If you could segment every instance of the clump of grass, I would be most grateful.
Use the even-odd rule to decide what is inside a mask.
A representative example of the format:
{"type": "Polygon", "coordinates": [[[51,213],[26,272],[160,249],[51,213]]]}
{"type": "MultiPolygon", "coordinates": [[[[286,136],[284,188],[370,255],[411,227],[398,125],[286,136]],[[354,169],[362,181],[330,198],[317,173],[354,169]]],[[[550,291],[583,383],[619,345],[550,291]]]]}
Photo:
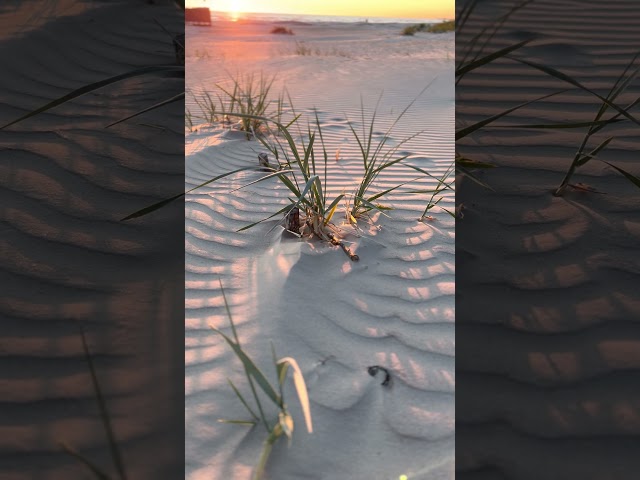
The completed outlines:
{"type": "MultiPolygon", "coordinates": [[[[417,171],[437,181],[436,188],[429,190],[418,190],[409,192],[409,193],[422,194],[431,194],[424,211],[419,219],[422,222],[433,218],[427,213],[438,205],[443,198],[442,194],[448,190],[454,191],[453,186],[455,182],[455,179],[451,180],[449,179],[455,168],[455,162],[453,162],[449,168],[439,177],[436,177],[425,170],[419,167],[412,165],[406,165],[417,171]]],[[[443,211],[455,218],[456,217],[455,213],[441,207],[443,211]]]]}
{"type": "Polygon", "coordinates": [[[259,480],[263,478],[269,456],[276,441],[284,435],[291,443],[294,426],[294,421],[290,414],[284,397],[283,388],[290,367],[293,372],[293,382],[304,417],[308,433],[312,433],[313,429],[308,392],[301,370],[296,361],[290,357],[285,357],[278,360],[272,345],[273,362],[277,378],[277,386],[273,386],[253,361],[242,348],[222,285],[220,280],[220,285],[226,310],[231,326],[233,338],[226,335],[221,331],[211,326],[212,330],[221,336],[232,349],[243,365],[246,378],[252,394],[254,403],[253,407],[229,378],[228,382],[234,392],[251,417],[249,420],[218,420],[224,423],[230,423],[255,426],[259,423],[263,424],[268,435],[263,445],[263,449],[257,466],[254,471],[253,480],[259,480]],[[271,421],[267,420],[264,407],[257,392],[258,387],[263,392],[276,408],[278,412],[277,419],[271,421]]]}
{"type": "MultiPolygon", "coordinates": [[[[221,114],[223,119],[225,112],[221,112],[217,104],[212,97],[208,92],[203,92],[200,96],[196,95],[193,96],[195,101],[199,108],[201,113],[201,118],[207,123],[212,124],[217,121],[220,117],[221,114]]],[[[220,102],[221,107],[224,106],[222,102],[220,102]]]]}
{"type": "MultiPolygon", "coordinates": [[[[601,122],[603,116],[609,107],[607,102],[603,102],[590,125],[576,154],[563,180],[558,188],[554,191],[554,196],[561,196],[564,192],[567,186],[570,186],[570,180],[577,168],[584,165],[597,156],[614,138],[608,137],[592,150],[588,152],[585,150],[591,138],[607,125],[617,120],[621,113],[616,114],[606,122],[601,122]]],[[[635,55],[611,88],[606,98],[608,102],[614,102],[618,96],[622,94],[638,74],[640,67],[632,69],[640,53],[640,52],[635,55]]],[[[640,179],[637,177],[606,161],[602,161],[615,169],[635,185],[640,187],[640,179]]],[[[625,109],[627,111],[640,101],[638,98],[625,109]]]]}
{"type": "Polygon", "coordinates": [[[271,144],[263,137],[258,138],[272,155],[278,164],[277,168],[273,168],[271,174],[245,186],[276,176],[294,195],[287,206],[264,219],[242,228],[238,231],[245,230],[281,214],[288,225],[292,224],[289,220],[291,216],[296,217],[303,213],[299,223],[294,223],[293,229],[287,228],[297,236],[313,236],[338,246],[354,261],[360,260],[358,256],[352,253],[340,238],[340,231],[331,221],[341,200],[345,197],[344,193],[329,202],[326,191],[328,157],[317,112],[315,118],[317,131],[313,131],[308,127],[308,144],[303,141],[301,147],[297,146],[289,130],[291,123],[287,126],[268,118],[262,120],[276,124],[277,132],[287,141],[284,146],[277,135],[272,136],[274,140],[271,144]],[[322,165],[316,164],[315,138],[319,138],[322,146],[322,165]]]}
{"type": "Polygon", "coordinates": [[[304,56],[338,56],[347,58],[351,58],[351,55],[335,46],[329,49],[324,50],[318,47],[314,48],[308,45],[304,42],[296,42],[295,46],[293,50],[293,54],[304,56]]]}
{"type": "Polygon", "coordinates": [[[308,56],[313,54],[313,51],[311,47],[307,46],[304,42],[300,42],[296,41],[295,44],[294,53],[298,55],[304,56],[308,56]]]}
{"type": "Polygon", "coordinates": [[[185,125],[189,130],[191,133],[193,130],[194,125],[193,121],[193,117],[189,109],[186,109],[185,114],[185,125]]]}
{"type": "MultiPolygon", "coordinates": [[[[470,41],[465,43],[467,47],[460,55],[456,55],[456,68],[455,73],[456,85],[468,74],[473,71],[506,56],[530,43],[533,39],[524,40],[487,54],[484,53],[487,46],[500,28],[513,14],[534,0],[525,0],[513,7],[493,23],[489,24],[480,30],[470,41]]],[[[567,91],[563,90],[554,93],[530,100],[479,121],[475,123],[456,130],[455,136],[456,144],[462,139],[485,127],[512,112],[535,102],[542,100],[567,91]]],[[[495,168],[495,165],[471,159],[459,153],[456,146],[455,162],[457,174],[465,176],[483,187],[490,188],[473,173],[477,169],[495,168]]],[[[460,34],[478,3],[478,0],[472,0],[463,7],[456,20],[456,31],[460,34]]]]}
{"type": "MultiPolygon", "coordinates": [[[[467,74],[500,58],[504,58],[527,65],[596,97],[603,103],[593,121],[558,124],[530,125],[515,125],[507,128],[525,128],[538,129],[561,128],[589,128],[560,186],[554,191],[554,195],[561,196],[569,184],[570,180],[576,169],[594,158],[612,141],[613,137],[606,138],[588,153],[586,149],[589,139],[606,126],[624,120],[629,120],[640,125],[640,121],[630,114],[629,110],[640,102],[640,99],[634,101],[625,108],[619,106],[613,102],[629,85],[639,72],[640,67],[632,68],[640,53],[636,55],[617,80],[605,98],[574,78],[553,68],[512,55],[534,39],[527,39],[485,55],[484,50],[499,29],[512,14],[532,2],[534,0],[525,0],[511,8],[508,12],[493,23],[485,27],[472,38],[466,51],[460,57],[456,70],[456,84],[467,74]],[[608,119],[602,119],[608,108],[616,110],[616,114],[608,119]]],[[[498,119],[518,109],[533,103],[567,91],[562,90],[551,94],[528,101],[456,131],[456,141],[488,125],[498,119]]],[[[481,168],[493,167],[493,165],[473,161],[456,152],[456,170],[483,185],[470,171],[469,166],[481,168]]],[[[479,1],[473,0],[461,11],[457,28],[460,32],[479,1]]],[[[640,187],[640,178],[608,162],[604,161],[635,185],[640,187]]]]}
{"type": "Polygon", "coordinates": [[[388,145],[391,139],[390,135],[393,129],[417,99],[432,83],[431,81],[418,95],[399,115],[384,134],[376,145],[373,141],[373,135],[378,108],[382,95],[378,99],[369,123],[365,121],[364,112],[365,108],[361,97],[362,135],[358,133],[350,121],[347,123],[360,149],[364,172],[357,188],[352,196],[350,208],[347,213],[347,219],[351,224],[356,225],[359,218],[373,210],[385,215],[384,211],[392,209],[377,202],[386,195],[405,184],[401,184],[372,194],[370,192],[380,174],[388,168],[408,158],[408,154],[396,158],[397,151],[406,143],[422,133],[422,131],[405,138],[392,147],[388,145]],[[365,129],[368,124],[368,133],[365,129]]]}
{"type": "Polygon", "coordinates": [[[411,36],[415,35],[415,33],[419,31],[423,31],[420,26],[420,25],[415,24],[417,25],[411,25],[407,26],[402,30],[401,34],[405,36],[411,36]]]}
{"type": "Polygon", "coordinates": [[[274,81],[276,77],[265,77],[262,73],[258,79],[253,74],[246,77],[240,77],[233,80],[233,90],[226,89],[219,85],[216,86],[227,96],[230,109],[225,115],[225,117],[236,117],[240,119],[241,130],[245,131],[248,140],[259,131],[264,122],[260,118],[265,117],[271,102],[269,95],[274,81]]]}
{"type": "Polygon", "coordinates": [[[272,34],[279,34],[294,35],[294,32],[290,29],[288,29],[284,27],[278,26],[279,27],[275,27],[269,32],[272,34]]]}
{"type": "MultiPolygon", "coordinates": [[[[401,31],[402,35],[411,36],[418,32],[432,32],[431,28],[433,27],[428,25],[424,23],[419,23],[421,24],[416,24],[407,26],[401,31]]],[[[454,29],[453,27],[452,30],[454,29]]]]}
{"type": "Polygon", "coordinates": [[[426,30],[426,32],[431,33],[444,33],[448,32],[455,31],[455,20],[448,20],[437,24],[430,25],[426,30]]]}
{"type": "MultiPolygon", "coordinates": [[[[289,231],[299,237],[315,237],[339,247],[354,261],[360,260],[345,244],[341,237],[341,229],[331,222],[340,202],[347,196],[343,193],[332,199],[327,196],[327,183],[328,157],[318,116],[315,112],[315,129],[307,128],[307,143],[301,134],[302,145],[297,144],[289,130],[292,125],[297,122],[299,115],[286,125],[272,118],[242,113],[234,113],[237,118],[275,125],[275,131],[267,127],[265,134],[254,136],[273,156],[273,162],[259,154],[260,165],[248,166],[219,175],[185,192],[142,209],[124,218],[126,220],[146,215],[197,189],[239,172],[252,170],[268,173],[260,178],[238,188],[237,190],[275,177],[293,194],[287,205],[261,220],[242,227],[237,231],[243,231],[281,215],[289,231]]],[[[399,148],[421,132],[406,138],[394,146],[388,146],[391,131],[421,94],[428,88],[430,83],[404,110],[395,120],[384,136],[376,145],[372,140],[379,100],[366,134],[364,120],[364,105],[362,105],[363,135],[359,135],[351,123],[350,127],[361,149],[364,169],[362,178],[352,198],[352,207],[347,206],[347,218],[350,224],[357,226],[357,219],[373,210],[382,212],[391,209],[375,202],[405,184],[397,185],[375,193],[370,193],[377,178],[385,169],[404,160],[408,155],[394,158],[399,148]]],[[[280,96],[279,105],[285,101],[280,96]]]]}
{"type": "Polygon", "coordinates": [[[201,60],[203,59],[207,59],[211,58],[211,56],[207,50],[203,50],[201,51],[197,49],[196,49],[194,53],[194,55],[197,59],[201,60]]]}

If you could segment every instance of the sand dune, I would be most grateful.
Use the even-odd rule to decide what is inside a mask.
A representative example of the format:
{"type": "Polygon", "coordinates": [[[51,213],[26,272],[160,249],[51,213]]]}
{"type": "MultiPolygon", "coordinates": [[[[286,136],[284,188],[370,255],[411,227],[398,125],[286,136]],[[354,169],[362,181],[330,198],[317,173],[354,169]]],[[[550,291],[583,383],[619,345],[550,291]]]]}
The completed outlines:
{"type": "MultiPolygon", "coordinates": [[[[302,241],[284,234],[275,220],[242,232],[235,231],[287,205],[288,189],[274,179],[231,191],[261,177],[261,173],[244,172],[188,194],[185,205],[186,329],[186,477],[190,479],[247,479],[256,463],[264,436],[259,427],[250,432],[243,426],[218,424],[217,419],[242,417],[245,413],[226,382],[226,376],[244,386],[241,366],[225,344],[207,328],[209,323],[228,332],[228,321],[217,280],[221,278],[243,346],[271,376],[271,341],[279,356],[294,356],[303,370],[310,393],[314,432],[307,435],[292,389],[285,392],[297,426],[292,445],[276,444],[267,472],[269,479],[388,479],[405,474],[412,478],[453,478],[454,339],[453,334],[454,219],[435,208],[435,222],[418,222],[428,198],[393,192],[385,202],[395,207],[388,218],[376,218],[380,229],[371,228],[366,238],[357,238],[345,228],[345,238],[361,259],[352,263],[338,247],[316,241],[302,241]],[[383,372],[372,378],[366,368],[375,365],[386,367],[392,375],[391,386],[382,386],[383,372]]],[[[453,61],[447,58],[454,44],[452,35],[402,38],[399,27],[381,26],[365,30],[350,26],[293,26],[296,36],[269,36],[270,26],[218,24],[211,29],[187,28],[187,88],[198,95],[237,74],[277,75],[274,92],[286,86],[297,112],[303,113],[303,128],[316,107],[329,155],[327,189],[330,198],[354,188],[362,165],[346,119],[361,127],[360,94],[364,98],[366,114],[370,115],[383,88],[376,134],[378,138],[401,111],[431,80],[436,79],[392,133],[392,143],[425,129],[424,133],[402,147],[413,155],[409,161],[437,175],[444,173],[452,162],[453,120],[453,61]],[[321,53],[302,57],[290,52],[295,40],[312,45],[321,53]]],[[[256,163],[261,144],[217,126],[200,126],[186,137],[186,188],[190,188],[216,175],[256,163]]],[[[435,180],[420,177],[406,166],[393,166],[380,178],[379,189],[410,181],[407,188],[434,187],[435,180]]],[[[449,193],[440,205],[453,209],[453,195],[449,193]]],[[[197,106],[188,98],[186,106],[196,112],[197,106]]]]}
{"type": "MultiPolygon", "coordinates": [[[[463,179],[456,196],[466,206],[464,219],[458,223],[457,264],[457,369],[459,373],[455,422],[458,442],[457,476],[464,479],[625,478],[638,467],[637,457],[629,454],[629,446],[640,434],[638,371],[640,365],[637,320],[640,309],[636,286],[640,271],[638,189],[603,162],[593,161],[578,170],[571,183],[584,182],[605,195],[569,189],[562,198],[550,194],[560,184],[584,135],[584,130],[487,129],[459,142],[457,149],[473,159],[495,163],[499,168],[479,174],[496,192],[489,191],[463,179]]],[[[539,39],[517,52],[519,56],[557,68],[602,93],[606,94],[636,52],[638,44],[638,8],[636,2],[545,2],[534,2],[511,17],[494,40],[491,48],[502,48],[533,35],[539,39]]],[[[456,88],[456,122],[469,124],[530,99],[571,86],[509,59],[481,68],[464,78],[456,88]]],[[[591,121],[600,107],[597,99],[575,89],[513,113],[498,123],[505,125],[591,121]]],[[[607,127],[593,145],[612,135],[616,138],[599,157],[638,175],[638,127],[628,122],[607,127]]],[[[495,2],[496,7],[482,6],[458,40],[459,49],[489,21],[505,12],[511,2],[495,2]]],[[[624,106],[639,96],[636,83],[617,102],[624,106]]]]}

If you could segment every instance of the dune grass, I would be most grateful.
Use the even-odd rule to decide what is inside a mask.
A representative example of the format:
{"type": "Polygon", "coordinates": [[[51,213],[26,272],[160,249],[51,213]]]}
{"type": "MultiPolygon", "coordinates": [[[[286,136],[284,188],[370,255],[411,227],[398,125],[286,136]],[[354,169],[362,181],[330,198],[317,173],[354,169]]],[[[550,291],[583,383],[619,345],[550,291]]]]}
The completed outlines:
{"type": "Polygon", "coordinates": [[[277,34],[294,35],[294,32],[290,29],[280,26],[278,26],[273,28],[270,32],[272,34],[277,34]]]}
{"type": "Polygon", "coordinates": [[[282,53],[287,54],[291,54],[303,56],[309,56],[330,57],[332,56],[337,57],[352,58],[351,54],[335,46],[325,49],[310,46],[302,41],[296,41],[293,50],[282,50],[282,53]]]}
{"type": "MultiPolygon", "coordinates": [[[[455,179],[450,179],[451,175],[455,169],[455,162],[452,162],[449,168],[439,177],[437,177],[425,170],[419,167],[413,165],[407,164],[407,166],[437,181],[436,187],[434,189],[424,190],[416,190],[407,192],[407,193],[418,194],[431,194],[424,211],[419,219],[420,222],[434,218],[428,215],[429,211],[438,205],[443,198],[442,194],[448,190],[454,191],[455,179]]],[[[454,218],[456,217],[455,213],[443,207],[440,208],[454,218]]]]}
{"type": "Polygon", "coordinates": [[[451,20],[447,20],[437,24],[428,25],[424,23],[409,25],[404,28],[401,32],[402,35],[409,36],[413,36],[416,32],[439,33],[444,33],[448,32],[455,31],[455,21],[451,20]]]}
{"type": "MultiPolygon", "coordinates": [[[[120,480],[126,480],[128,479],[121,452],[116,439],[111,419],[104,396],[102,392],[93,360],[82,325],[79,323],[80,334],[84,355],[88,365],[93,389],[98,405],[101,419],[105,432],[112,460],[117,472],[117,478],[120,480]]],[[[85,465],[93,474],[98,480],[111,480],[113,477],[106,473],[105,469],[99,466],[87,457],[81,454],[76,450],[62,441],[61,445],[64,451],[85,465]]]]}
{"type": "Polygon", "coordinates": [[[414,33],[426,31],[427,30],[427,26],[424,22],[420,24],[409,25],[405,27],[404,27],[402,31],[401,32],[402,35],[407,36],[412,36],[416,34],[414,33]]]}
{"type": "Polygon", "coordinates": [[[245,77],[239,77],[233,80],[233,90],[224,88],[218,84],[217,87],[227,95],[231,110],[227,115],[231,117],[236,113],[242,114],[238,118],[240,119],[241,129],[245,132],[248,140],[259,130],[263,122],[259,117],[264,117],[271,103],[269,96],[273,83],[276,77],[266,77],[261,73],[258,79],[252,74],[245,77]]]}
{"type": "Polygon", "coordinates": [[[247,140],[264,133],[266,125],[262,118],[271,118],[281,121],[285,110],[284,90],[274,99],[272,95],[272,86],[277,76],[251,75],[231,78],[231,87],[226,87],[216,84],[217,93],[205,91],[199,94],[190,93],[200,111],[200,115],[192,115],[192,119],[198,118],[209,124],[214,124],[220,122],[224,126],[236,125],[240,130],[245,132],[247,140]]]}
{"type": "Polygon", "coordinates": [[[188,108],[186,108],[185,111],[185,127],[189,129],[190,133],[194,128],[193,116],[188,108]]]}
{"type": "MultiPolygon", "coordinates": [[[[581,144],[564,178],[558,188],[555,190],[554,195],[561,196],[564,192],[567,186],[571,185],[570,181],[577,168],[584,165],[596,157],[603,150],[604,150],[615,137],[608,137],[587,153],[585,151],[589,142],[592,137],[609,124],[618,119],[621,113],[616,114],[606,122],[601,122],[603,116],[610,106],[607,103],[603,102],[600,107],[593,120],[590,124],[581,144]]],[[[622,94],[635,78],[640,70],[640,66],[633,67],[640,54],[638,51],[620,75],[610,90],[606,98],[607,101],[611,102],[615,101],[618,96],[622,94]]],[[[640,187],[640,179],[633,175],[608,162],[602,161],[612,167],[624,176],[636,186],[640,187]]],[[[628,111],[640,101],[638,98],[625,109],[628,111]]]]}
{"type": "Polygon", "coordinates": [[[312,433],[313,429],[309,397],[305,381],[300,368],[295,359],[287,356],[278,360],[272,345],[272,353],[277,382],[277,386],[273,386],[255,363],[242,348],[221,281],[220,286],[227,315],[231,326],[233,338],[226,335],[221,331],[211,326],[212,330],[221,336],[232,349],[243,365],[245,376],[253,397],[253,407],[232,381],[228,378],[228,383],[250,416],[248,420],[223,419],[219,422],[254,426],[262,422],[268,435],[263,445],[263,449],[257,466],[254,471],[253,480],[259,480],[263,478],[269,456],[276,441],[284,435],[291,442],[294,429],[294,422],[288,410],[284,395],[283,388],[290,367],[293,381],[303,414],[308,433],[312,433]],[[278,415],[276,420],[269,421],[265,415],[265,409],[258,393],[259,388],[267,398],[277,409],[278,415]]]}
{"type": "MultiPolygon", "coordinates": [[[[154,75],[167,76],[172,76],[172,74],[179,74],[184,75],[185,67],[177,65],[160,65],[140,68],[117,75],[100,81],[85,85],[34,110],[4,125],[0,126],[0,130],[4,129],[59,106],[67,103],[79,97],[108,86],[119,83],[125,80],[137,77],[154,75]]],[[[125,121],[152,110],[156,109],[173,102],[184,100],[185,96],[184,92],[155,104],[106,126],[107,128],[125,121]]]]}
{"type": "Polygon", "coordinates": [[[347,123],[360,150],[363,167],[363,174],[357,188],[351,197],[351,206],[347,213],[347,220],[353,224],[357,224],[358,219],[372,211],[377,211],[384,215],[384,210],[390,210],[390,207],[378,203],[383,197],[405,184],[399,184],[384,190],[371,193],[376,181],[381,173],[388,168],[405,160],[409,155],[397,156],[398,151],[402,146],[422,133],[418,132],[401,140],[393,146],[390,145],[392,131],[419,97],[432,85],[433,79],[404,109],[395,119],[376,144],[372,141],[379,104],[383,94],[379,97],[370,120],[365,121],[365,106],[361,96],[361,110],[362,132],[358,133],[351,121],[347,123]]]}
{"type": "MultiPolygon", "coordinates": [[[[405,182],[383,190],[373,191],[378,178],[384,170],[405,160],[409,155],[398,156],[397,152],[402,146],[422,132],[410,136],[392,145],[390,133],[421,94],[429,88],[431,82],[400,114],[377,143],[373,139],[380,96],[371,119],[365,123],[365,103],[361,102],[362,136],[350,121],[349,126],[360,148],[363,171],[357,187],[352,195],[343,193],[329,199],[327,182],[328,156],[318,115],[315,112],[315,125],[307,125],[306,140],[298,125],[299,114],[291,107],[294,118],[286,125],[282,122],[284,95],[280,96],[276,102],[277,110],[274,115],[267,117],[235,111],[232,115],[243,122],[247,121],[254,133],[256,125],[264,126],[260,134],[254,134],[254,138],[260,142],[267,151],[258,154],[259,164],[245,167],[224,173],[173,197],[161,201],[130,214],[122,220],[128,220],[146,215],[191,192],[229,176],[245,171],[266,172],[261,177],[242,186],[238,190],[274,178],[281,182],[290,191],[289,204],[260,220],[243,227],[237,231],[243,231],[279,216],[289,231],[299,237],[315,237],[339,247],[354,261],[360,260],[344,243],[341,228],[331,222],[342,200],[346,202],[345,217],[351,225],[357,227],[358,220],[372,211],[383,212],[391,208],[378,203],[384,196],[410,182],[405,182]],[[298,127],[300,140],[296,142],[290,130],[294,124],[298,127]]],[[[228,97],[237,104],[238,94],[234,92],[240,89],[236,81],[236,89],[228,97]]]]}
{"type": "MultiPolygon", "coordinates": [[[[571,86],[596,97],[602,102],[594,120],[559,124],[513,125],[502,127],[510,128],[548,129],[557,128],[587,128],[588,130],[561,184],[553,193],[557,196],[561,196],[570,184],[570,180],[576,169],[593,159],[609,145],[613,137],[606,138],[590,151],[586,150],[590,139],[597,133],[608,125],[622,121],[629,121],[640,125],[640,121],[629,112],[640,100],[635,100],[624,108],[614,103],[618,96],[622,94],[639,72],[640,67],[633,67],[640,53],[636,54],[617,80],[605,98],[573,77],[551,67],[513,55],[536,38],[527,39],[487,54],[486,48],[503,24],[516,12],[530,4],[534,0],[525,0],[514,5],[505,14],[486,26],[468,42],[466,50],[456,57],[456,85],[468,74],[499,59],[505,59],[521,63],[546,74],[571,86]],[[602,118],[609,108],[617,112],[608,119],[602,118]]],[[[530,100],[456,131],[456,141],[461,139],[511,113],[528,105],[570,91],[566,89],[530,100]]],[[[475,161],[460,154],[456,151],[456,171],[487,187],[471,172],[478,168],[491,168],[495,165],[475,161]]],[[[457,33],[461,32],[478,3],[478,0],[471,0],[460,12],[457,23],[457,33]]],[[[640,179],[617,166],[603,160],[635,185],[640,187],[640,179]]]]}
{"type": "Polygon", "coordinates": [[[455,31],[455,20],[447,20],[440,23],[431,25],[425,30],[429,33],[444,33],[448,32],[455,31]]]}

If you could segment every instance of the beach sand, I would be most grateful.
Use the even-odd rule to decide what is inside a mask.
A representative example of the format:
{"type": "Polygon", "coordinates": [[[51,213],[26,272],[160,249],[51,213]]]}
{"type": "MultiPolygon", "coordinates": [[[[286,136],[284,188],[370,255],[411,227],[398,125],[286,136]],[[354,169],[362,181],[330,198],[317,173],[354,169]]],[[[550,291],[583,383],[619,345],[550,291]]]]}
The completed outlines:
{"type": "MultiPolygon", "coordinates": [[[[629,479],[640,469],[638,456],[631,451],[640,434],[638,374],[640,351],[638,280],[640,272],[640,203],[637,188],[606,164],[594,160],[578,170],[571,183],[585,182],[604,194],[568,189],[563,197],[554,197],[551,192],[559,186],[586,131],[576,130],[486,129],[457,143],[459,152],[476,160],[495,163],[497,168],[477,174],[496,191],[484,189],[464,177],[458,186],[457,201],[465,204],[464,217],[457,225],[456,325],[458,386],[456,408],[457,478],[472,479],[629,479]]],[[[640,43],[640,18],[636,1],[605,2],[534,2],[515,14],[499,31],[487,53],[536,35],[540,38],[517,52],[517,56],[562,70],[605,95],[635,54],[640,43]]],[[[539,96],[572,87],[535,69],[504,59],[469,74],[456,87],[456,121],[459,128],[539,96]]],[[[569,92],[535,103],[496,122],[503,125],[592,121],[601,101],[575,88],[569,92]]],[[[599,157],[640,176],[638,125],[627,122],[605,128],[590,144],[592,149],[608,136],[616,137],[599,157]]],[[[495,2],[493,9],[486,3],[474,13],[457,45],[461,50],[482,27],[508,10],[516,2],[495,2]]],[[[639,96],[638,81],[616,102],[623,107],[639,96]]]]}
{"type": "MultiPolygon", "coordinates": [[[[228,376],[247,394],[248,390],[240,362],[222,339],[209,329],[209,324],[231,333],[218,281],[222,282],[243,347],[270,378],[274,378],[271,343],[280,357],[291,356],[299,363],[309,388],[314,431],[308,434],[291,384],[284,391],[296,427],[290,448],[284,440],[275,445],[265,476],[271,479],[396,479],[405,474],[411,479],[453,479],[454,462],[454,220],[437,206],[431,211],[434,221],[418,222],[429,196],[401,194],[405,190],[435,187],[436,181],[398,164],[384,172],[376,186],[381,189],[409,181],[406,187],[392,193],[382,202],[394,207],[389,218],[374,216],[379,229],[367,228],[367,238],[346,237],[361,260],[353,263],[337,246],[286,236],[275,220],[242,232],[235,231],[287,205],[287,189],[274,179],[230,192],[262,175],[244,172],[188,194],[185,203],[185,315],[186,479],[249,479],[266,435],[263,428],[218,423],[219,419],[243,419],[248,415],[227,383],[228,376]],[[392,383],[384,387],[382,372],[372,378],[366,368],[376,365],[389,369],[392,383]]],[[[329,156],[327,186],[330,198],[353,191],[362,168],[357,145],[346,125],[349,118],[361,130],[360,99],[364,100],[367,121],[382,91],[374,140],[429,83],[433,81],[391,133],[392,143],[424,130],[422,134],[401,148],[412,156],[406,161],[441,176],[453,162],[454,91],[453,86],[453,34],[418,34],[414,37],[401,37],[401,25],[282,24],[296,35],[270,35],[273,24],[220,22],[209,28],[187,27],[187,90],[197,95],[230,84],[230,77],[249,74],[278,75],[272,91],[288,90],[304,130],[316,107],[329,156]],[[312,49],[312,55],[295,55],[297,41],[312,49]]],[[[201,125],[186,134],[186,189],[233,169],[256,164],[262,145],[216,125],[201,125]]],[[[454,209],[454,194],[449,190],[439,206],[454,209]]],[[[188,95],[186,106],[194,115],[199,108],[188,95]]]]}
{"type": "MultiPolygon", "coordinates": [[[[182,259],[171,253],[182,251],[182,234],[175,229],[175,219],[181,217],[181,203],[137,222],[123,223],[118,219],[182,189],[183,107],[177,103],[106,130],[104,126],[181,91],[184,79],[145,78],[126,82],[91,93],[50,111],[0,131],[0,171],[2,199],[2,296],[0,311],[0,477],[9,480],[39,480],[95,478],[87,466],[63,451],[61,442],[84,455],[110,475],[115,473],[81,341],[78,322],[83,324],[129,478],[178,478],[182,473],[182,446],[172,442],[172,431],[182,432],[181,419],[173,413],[182,411],[181,362],[183,351],[171,348],[182,334],[182,259]],[[155,124],[164,128],[144,126],[139,123],[155,124]]],[[[169,2],[151,7],[144,2],[89,2],[70,0],[2,2],[0,55],[3,73],[0,77],[0,121],[2,125],[80,86],[147,65],[175,63],[172,41],[153,21],[154,17],[173,33],[183,31],[182,12],[169,2]]]]}

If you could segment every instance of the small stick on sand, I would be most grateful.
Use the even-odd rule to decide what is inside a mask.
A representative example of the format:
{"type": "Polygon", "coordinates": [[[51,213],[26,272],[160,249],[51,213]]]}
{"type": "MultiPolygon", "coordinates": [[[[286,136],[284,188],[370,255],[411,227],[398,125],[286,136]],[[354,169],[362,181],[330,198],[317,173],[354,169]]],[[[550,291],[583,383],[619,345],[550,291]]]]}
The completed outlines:
{"type": "Polygon", "coordinates": [[[330,234],[329,237],[331,241],[331,243],[335,245],[340,246],[347,256],[353,261],[357,261],[359,260],[359,256],[355,254],[353,254],[350,250],[342,241],[338,240],[335,236],[330,234]]]}

